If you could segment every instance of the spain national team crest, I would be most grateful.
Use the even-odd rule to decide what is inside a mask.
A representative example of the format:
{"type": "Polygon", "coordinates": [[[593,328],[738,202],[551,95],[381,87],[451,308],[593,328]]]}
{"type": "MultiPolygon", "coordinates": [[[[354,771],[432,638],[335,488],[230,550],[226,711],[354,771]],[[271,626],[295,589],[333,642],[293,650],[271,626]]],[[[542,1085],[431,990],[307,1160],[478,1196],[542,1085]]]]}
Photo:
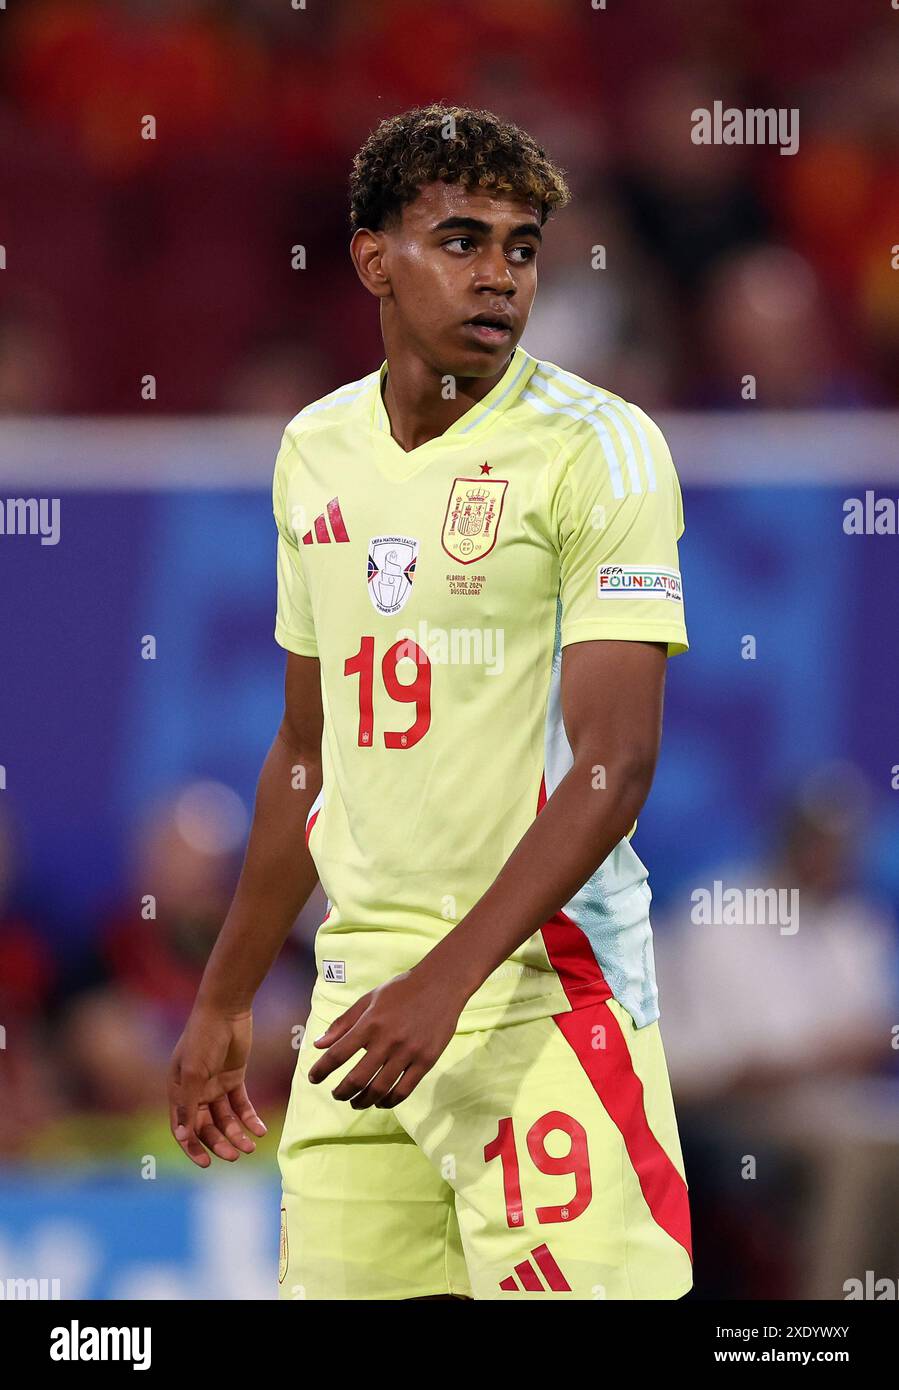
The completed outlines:
{"type": "Polygon", "coordinates": [[[404,605],[412,588],[420,543],[412,538],[393,535],[374,538],[370,541],[368,559],[368,589],[373,604],[380,613],[387,615],[396,614],[404,605]]]}
{"type": "Polygon", "coordinates": [[[487,555],[495,544],[508,481],[489,478],[464,478],[456,477],[453,483],[447,507],[441,538],[444,550],[460,564],[471,564],[487,555]]]}

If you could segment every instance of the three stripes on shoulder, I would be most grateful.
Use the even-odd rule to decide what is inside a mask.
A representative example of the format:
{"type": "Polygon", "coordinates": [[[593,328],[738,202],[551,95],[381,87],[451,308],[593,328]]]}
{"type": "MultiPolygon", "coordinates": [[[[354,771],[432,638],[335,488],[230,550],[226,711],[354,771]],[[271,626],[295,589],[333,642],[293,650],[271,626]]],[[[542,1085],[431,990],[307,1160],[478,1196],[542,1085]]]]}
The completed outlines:
{"type": "Polygon", "coordinates": [[[656,491],[656,477],[651,447],[637,408],[551,364],[540,362],[521,397],[539,412],[548,415],[559,413],[589,425],[597,436],[608,468],[614,496],[622,499],[628,490],[633,494],[656,491]],[[625,486],[619,449],[622,455],[629,486],[625,486]],[[641,464],[645,479],[645,488],[641,475],[641,464]]]}

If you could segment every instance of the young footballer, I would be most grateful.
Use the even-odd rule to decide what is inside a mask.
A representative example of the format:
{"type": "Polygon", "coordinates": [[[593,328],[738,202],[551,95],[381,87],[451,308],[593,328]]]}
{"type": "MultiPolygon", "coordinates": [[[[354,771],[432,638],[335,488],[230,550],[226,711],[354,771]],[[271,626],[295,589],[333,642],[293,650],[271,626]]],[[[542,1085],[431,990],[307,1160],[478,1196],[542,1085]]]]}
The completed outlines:
{"type": "Polygon", "coordinates": [[[379,308],[386,359],[379,369],[306,407],[287,426],[275,468],[273,497],[278,533],[277,641],[287,650],[285,715],[262,770],[244,869],[171,1068],[171,1121],[176,1140],[198,1166],[252,1152],[265,1129],[245,1090],[253,996],[318,879],[329,901],[316,941],[317,976],[279,1151],[283,1191],[279,1292],[284,1299],[678,1299],[692,1286],[688,1194],[659,1027],[646,870],[629,840],[651,784],[660,738],[666,658],[688,648],[676,543],[684,528],[678,479],[662,433],[641,409],[522,349],[545,224],[569,199],[564,177],[527,133],[487,112],[437,104],[383,121],[355,157],[351,180],[352,264],[379,308]]]}

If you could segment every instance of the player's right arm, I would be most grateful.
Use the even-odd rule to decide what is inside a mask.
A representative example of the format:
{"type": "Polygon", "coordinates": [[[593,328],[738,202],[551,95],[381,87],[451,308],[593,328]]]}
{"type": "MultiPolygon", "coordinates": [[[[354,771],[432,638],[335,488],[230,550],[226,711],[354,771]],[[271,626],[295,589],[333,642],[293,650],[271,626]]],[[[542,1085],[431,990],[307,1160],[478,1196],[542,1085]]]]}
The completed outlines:
{"type": "Polygon", "coordinates": [[[319,659],[290,652],[287,657],[284,717],[261,770],[245,859],[231,906],[208,961],[188,1023],[173,1053],[169,1076],[170,1123],[173,1135],[187,1155],[200,1167],[210,1166],[209,1151],[230,1162],[256,1147],[247,1130],[261,1137],[267,1131],[246,1094],[245,1073],[251,1044],[253,999],[318,879],[304,833],[310,809],[321,787],[322,710],[319,659]]]}

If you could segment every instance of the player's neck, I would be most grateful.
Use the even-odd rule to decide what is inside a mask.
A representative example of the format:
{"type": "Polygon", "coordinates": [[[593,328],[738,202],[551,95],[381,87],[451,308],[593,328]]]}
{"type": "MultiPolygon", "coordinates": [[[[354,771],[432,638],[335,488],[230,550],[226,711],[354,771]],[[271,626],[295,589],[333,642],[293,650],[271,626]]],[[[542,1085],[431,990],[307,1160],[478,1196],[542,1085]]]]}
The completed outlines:
{"type": "Polygon", "coordinates": [[[383,391],[383,399],[394,439],[406,453],[441,435],[474,405],[491,391],[507,369],[509,358],[492,377],[454,378],[450,384],[448,373],[441,373],[410,353],[388,349],[386,382],[383,391]]]}

